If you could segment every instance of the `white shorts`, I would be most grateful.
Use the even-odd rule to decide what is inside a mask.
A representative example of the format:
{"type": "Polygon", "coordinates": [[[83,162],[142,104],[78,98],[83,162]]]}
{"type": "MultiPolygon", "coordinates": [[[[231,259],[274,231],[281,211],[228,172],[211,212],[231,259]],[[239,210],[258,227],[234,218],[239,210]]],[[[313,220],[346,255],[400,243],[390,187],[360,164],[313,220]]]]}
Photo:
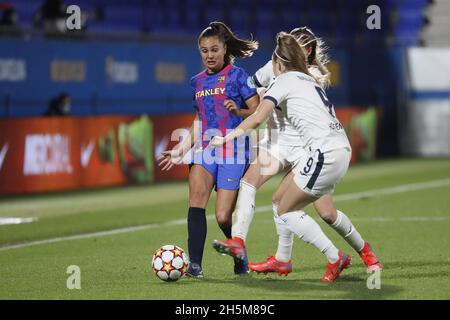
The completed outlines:
{"type": "Polygon", "coordinates": [[[266,151],[275,158],[282,164],[283,168],[291,168],[295,167],[300,160],[305,157],[306,153],[303,147],[299,146],[282,145],[278,144],[272,144],[263,139],[258,145],[258,148],[266,151]]]}
{"type": "Polygon", "coordinates": [[[326,194],[331,194],[334,190],[335,186],[345,175],[348,169],[351,158],[351,149],[346,147],[329,151],[323,153],[318,150],[309,154],[305,153],[293,170],[294,174],[294,181],[299,188],[305,192],[314,196],[319,197],[326,194]]]}

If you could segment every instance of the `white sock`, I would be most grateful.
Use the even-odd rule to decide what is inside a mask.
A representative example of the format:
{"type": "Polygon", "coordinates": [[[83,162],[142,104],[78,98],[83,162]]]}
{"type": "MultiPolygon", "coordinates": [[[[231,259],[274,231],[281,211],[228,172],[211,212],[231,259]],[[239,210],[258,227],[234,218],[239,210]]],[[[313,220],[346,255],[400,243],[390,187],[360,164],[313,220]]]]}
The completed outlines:
{"type": "Polygon", "coordinates": [[[358,252],[362,250],[365,242],[359,233],[355,228],[348,217],[342,212],[338,210],[337,215],[336,221],[330,226],[336,231],[344,238],[347,243],[351,246],[358,252]]]}
{"type": "Polygon", "coordinates": [[[241,180],[240,184],[240,188],[237,199],[235,209],[232,215],[232,237],[239,237],[245,241],[247,236],[250,225],[253,219],[255,206],[255,202],[256,188],[250,184],[246,182],[241,180]]]}
{"type": "Polygon", "coordinates": [[[327,236],[323,232],[317,222],[315,221],[303,211],[299,210],[300,211],[294,211],[283,214],[280,218],[285,222],[286,222],[290,230],[296,234],[300,238],[306,242],[312,245],[318,249],[325,254],[327,258],[330,263],[335,263],[339,258],[338,254],[338,250],[327,236]]]}
{"type": "Polygon", "coordinates": [[[278,241],[278,245],[275,257],[278,261],[287,262],[291,259],[292,250],[293,244],[294,233],[289,229],[287,225],[278,215],[277,210],[279,205],[272,203],[273,210],[273,214],[276,230],[279,237],[278,241]]]}

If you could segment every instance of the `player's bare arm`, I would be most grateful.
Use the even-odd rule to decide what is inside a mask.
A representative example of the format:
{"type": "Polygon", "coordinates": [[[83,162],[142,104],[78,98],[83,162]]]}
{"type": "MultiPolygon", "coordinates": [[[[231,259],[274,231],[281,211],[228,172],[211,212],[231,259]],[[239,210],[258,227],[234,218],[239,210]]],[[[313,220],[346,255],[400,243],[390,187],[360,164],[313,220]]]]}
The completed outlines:
{"type": "Polygon", "coordinates": [[[245,134],[247,132],[252,129],[256,129],[260,125],[268,119],[271,113],[275,107],[275,105],[272,101],[267,99],[263,99],[263,101],[259,105],[254,113],[249,116],[234,130],[224,137],[215,136],[210,142],[210,145],[214,147],[222,146],[225,143],[245,134]]]}

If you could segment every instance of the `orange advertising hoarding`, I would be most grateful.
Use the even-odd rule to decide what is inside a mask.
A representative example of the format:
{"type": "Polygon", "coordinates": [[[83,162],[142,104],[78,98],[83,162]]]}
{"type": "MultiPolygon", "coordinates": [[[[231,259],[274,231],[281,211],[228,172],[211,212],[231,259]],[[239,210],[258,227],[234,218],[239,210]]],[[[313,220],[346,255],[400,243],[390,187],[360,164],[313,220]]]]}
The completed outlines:
{"type": "MultiPolygon", "coordinates": [[[[155,162],[157,162],[161,152],[173,148],[180,140],[180,138],[187,134],[192,124],[195,117],[193,114],[183,114],[185,115],[167,116],[155,116],[151,117],[153,122],[154,150],[155,162]]],[[[177,180],[187,178],[189,170],[187,164],[183,164],[172,167],[172,170],[162,172],[156,164],[154,172],[155,181],[170,180],[177,180]]]]}
{"type": "Polygon", "coordinates": [[[0,167],[0,194],[49,191],[54,190],[65,190],[77,188],[80,182],[80,168],[79,163],[80,151],[78,147],[80,138],[78,119],[72,118],[57,119],[53,118],[27,118],[23,119],[0,120],[0,146],[1,150],[0,167]]]}
{"type": "MultiPolygon", "coordinates": [[[[162,151],[170,149],[180,141],[188,132],[194,118],[193,114],[150,116],[121,116],[67,117],[54,117],[7,119],[0,119],[0,194],[31,193],[129,184],[130,183],[146,183],[157,181],[187,179],[189,170],[186,164],[174,166],[170,171],[163,172],[156,164],[162,151]]],[[[351,107],[336,109],[337,116],[345,128],[353,149],[352,162],[374,159],[375,154],[376,110],[372,109],[351,107]]]]}
{"type": "Polygon", "coordinates": [[[28,193],[77,189],[83,187],[94,187],[126,184],[129,180],[129,176],[122,168],[118,153],[119,147],[115,132],[120,124],[124,124],[132,122],[137,117],[121,116],[105,116],[103,117],[62,117],[28,118],[0,120],[0,194],[28,193]]]}
{"type": "Polygon", "coordinates": [[[80,134],[80,164],[81,168],[80,173],[80,183],[81,187],[92,187],[127,184],[128,180],[121,168],[118,150],[118,141],[116,137],[115,129],[123,122],[128,123],[137,117],[111,116],[107,117],[88,117],[79,119],[81,127],[80,134]]]}

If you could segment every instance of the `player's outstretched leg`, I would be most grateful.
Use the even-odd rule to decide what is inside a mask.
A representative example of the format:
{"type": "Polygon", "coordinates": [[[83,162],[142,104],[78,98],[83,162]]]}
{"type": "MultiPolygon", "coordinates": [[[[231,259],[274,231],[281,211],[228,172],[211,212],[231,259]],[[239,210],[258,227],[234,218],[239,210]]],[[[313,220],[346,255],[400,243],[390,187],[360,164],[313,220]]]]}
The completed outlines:
{"type": "Polygon", "coordinates": [[[235,266],[234,267],[234,273],[239,275],[248,273],[249,267],[248,259],[243,239],[237,237],[224,240],[214,240],[213,244],[213,248],[217,251],[222,254],[226,254],[232,256],[234,259],[235,266]]]}
{"type": "Polygon", "coordinates": [[[254,272],[267,274],[268,273],[278,273],[279,276],[283,275],[287,276],[288,274],[292,272],[292,261],[290,260],[286,262],[284,262],[277,260],[275,256],[269,256],[266,261],[265,261],[258,263],[250,263],[249,265],[249,269],[254,272]]]}
{"type": "Polygon", "coordinates": [[[245,245],[243,240],[237,237],[234,237],[234,238],[222,240],[214,240],[213,243],[213,247],[218,253],[229,255],[235,258],[240,260],[244,260],[246,258],[246,254],[245,245]]]}
{"type": "Polygon", "coordinates": [[[358,253],[368,270],[379,270],[383,269],[383,265],[373,251],[368,243],[364,241],[364,240],[345,213],[336,209],[334,206],[331,195],[324,195],[314,203],[314,207],[323,220],[327,223],[358,253]]]}
{"type": "Polygon", "coordinates": [[[240,188],[234,212],[232,216],[233,224],[232,233],[232,237],[224,240],[214,240],[213,244],[213,248],[220,253],[232,256],[235,260],[235,274],[244,274],[243,270],[245,269],[246,273],[248,269],[248,260],[244,242],[248,231],[249,226],[253,218],[256,189],[253,185],[241,180],[240,184],[240,188]]]}
{"type": "Polygon", "coordinates": [[[258,157],[258,161],[252,163],[245,174],[244,178],[240,179],[240,184],[238,196],[236,202],[235,208],[232,214],[232,222],[231,239],[219,240],[214,240],[213,246],[219,253],[229,255],[233,257],[235,261],[235,274],[244,274],[243,269],[248,270],[248,259],[245,246],[245,241],[254,215],[255,205],[255,198],[257,189],[261,186],[282,168],[281,163],[266,151],[260,150],[258,157]],[[269,164],[269,168],[265,167],[269,164]]]}
{"type": "Polygon", "coordinates": [[[327,269],[325,274],[321,280],[323,282],[333,282],[338,279],[341,273],[344,269],[348,268],[351,263],[351,259],[349,255],[339,251],[338,255],[339,257],[338,261],[334,262],[335,263],[328,262],[327,265],[327,269]]]}
{"type": "MultiPolygon", "coordinates": [[[[259,263],[250,263],[249,266],[250,271],[253,271],[259,273],[265,273],[272,272],[277,273],[281,276],[282,275],[287,275],[292,272],[292,264],[291,257],[293,242],[294,233],[290,230],[284,221],[280,219],[277,212],[278,206],[274,201],[272,204],[274,219],[275,224],[277,233],[279,237],[278,246],[275,256],[269,256],[267,260],[259,263]]],[[[276,201],[274,197],[273,200],[276,201]]]]}
{"type": "Polygon", "coordinates": [[[365,242],[363,248],[359,253],[360,258],[361,258],[369,271],[381,270],[385,267],[383,265],[375,254],[371,247],[369,243],[365,242]]]}
{"type": "Polygon", "coordinates": [[[303,211],[296,208],[302,208],[314,201],[318,198],[306,193],[297,186],[297,182],[293,180],[289,182],[288,191],[281,198],[278,208],[278,212],[281,220],[285,222],[289,229],[301,239],[315,247],[327,257],[328,262],[326,271],[322,281],[335,281],[343,270],[349,266],[351,261],[349,255],[345,254],[338,250],[327,236],[323,232],[318,223],[309,216],[303,211]]]}
{"type": "Polygon", "coordinates": [[[217,193],[216,210],[216,217],[220,227],[227,239],[221,241],[215,240],[213,246],[219,253],[232,255],[234,259],[234,273],[238,275],[243,275],[248,273],[248,262],[243,240],[236,237],[232,238],[232,210],[235,206],[236,197],[238,193],[237,190],[230,190],[218,189],[217,193]],[[240,246],[242,250],[236,253],[233,249],[240,246]]]}

